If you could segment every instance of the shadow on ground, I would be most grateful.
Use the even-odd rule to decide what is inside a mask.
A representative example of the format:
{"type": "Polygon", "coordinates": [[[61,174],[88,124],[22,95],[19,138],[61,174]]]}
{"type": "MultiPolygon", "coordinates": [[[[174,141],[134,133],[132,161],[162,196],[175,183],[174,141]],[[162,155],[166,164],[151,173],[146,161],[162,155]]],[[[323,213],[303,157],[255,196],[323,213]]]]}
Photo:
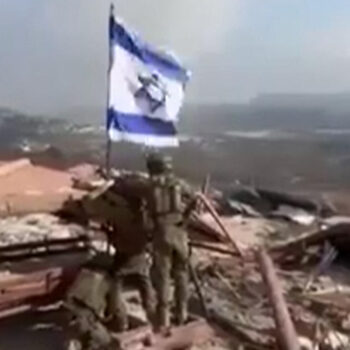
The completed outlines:
{"type": "Polygon", "coordinates": [[[54,311],[36,312],[13,317],[0,321],[0,349],[6,349],[41,350],[62,350],[64,349],[66,325],[66,316],[63,311],[52,310],[54,311]]]}

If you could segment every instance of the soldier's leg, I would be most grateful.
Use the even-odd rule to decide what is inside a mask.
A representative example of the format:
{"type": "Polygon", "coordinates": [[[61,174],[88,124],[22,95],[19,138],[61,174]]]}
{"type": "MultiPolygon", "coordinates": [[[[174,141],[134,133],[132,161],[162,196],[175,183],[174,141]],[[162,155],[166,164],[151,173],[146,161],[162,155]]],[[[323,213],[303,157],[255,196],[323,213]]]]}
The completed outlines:
{"type": "Polygon", "coordinates": [[[185,323],[188,317],[188,300],[189,296],[188,285],[189,281],[188,274],[188,265],[187,246],[184,245],[183,249],[180,251],[175,251],[174,254],[173,268],[175,284],[175,316],[177,324],[181,324],[185,323]]]}
{"type": "Polygon", "coordinates": [[[97,350],[101,349],[108,348],[113,344],[113,340],[110,334],[106,328],[94,314],[91,310],[85,308],[80,310],[77,316],[76,321],[76,326],[78,331],[80,335],[80,339],[81,349],[86,350],[97,350]]]}
{"type": "Polygon", "coordinates": [[[151,282],[150,275],[148,274],[143,274],[141,273],[136,276],[137,281],[136,281],[138,289],[140,294],[142,305],[146,313],[148,321],[153,324],[155,320],[154,321],[155,315],[155,305],[156,303],[154,290],[151,282]]]}
{"type": "Polygon", "coordinates": [[[126,302],[125,302],[123,294],[123,276],[114,276],[111,282],[111,288],[109,296],[108,305],[108,317],[110,316],[112,320],[111,323],[111,328],[118,332],[126,331],[128,328],[128,319],[126,302]]]}
{"type": "Polygon", "coordinates": [[[158,244],[155,248],[154,256],[154,260],[156,275],[156,279],[155,283],[157,296],[156,323],[157,328],[166,328],[170,326],[170,314],[171,292],[171,279],[170,275],[171,267],[171,255],[172,251],[170,247],[165,244],[158,244]]]}

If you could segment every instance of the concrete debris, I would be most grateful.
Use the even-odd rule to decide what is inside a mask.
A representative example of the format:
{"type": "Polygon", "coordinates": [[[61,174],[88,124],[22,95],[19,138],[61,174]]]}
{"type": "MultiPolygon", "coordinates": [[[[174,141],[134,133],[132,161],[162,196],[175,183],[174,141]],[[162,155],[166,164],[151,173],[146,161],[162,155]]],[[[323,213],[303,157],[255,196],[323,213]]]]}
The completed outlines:
{"type": "Polygon", "coordinates": [[[350,224],[350,217],[348,216],[330,216],[332,217],[325,218],[320,221],[321,228],[326,229],[326,228],[340,224],[350,224]]]}
{"type": "Polygon", "coordinates": [[[265,216],[267,217],[271,216],[285,218],[304,225],[309,225],[315,221],[316,216],[323,216],[335,215],[334,208],[328,202],[322,201],[317,201],[303,196],[299,196],[281,192],[256,188],[240,186],[234,187],[224,195],[225,208],[232,214],[241,214],[253,217],[265,216]]]}
{"type": "Polygon", "coordinates": [[[326,340],[325,341],[325,345],[330,349],[344,349],[349,347],[350,343],[350,338],[346,335],[339,332],[334,331],[330,331],[325,336],[326,340]]]}
{"type": "Polygon", "coordinates": [[[310,213],[302,209],[297,208],[285,205],[280,205],[282,206],[279,206],[278,210],[271,212],[271,216],[279,218],[283,218],[304,226],[310,226],[314,223],[316,222],[317,216],[310,213]]]}
{"type": "MultiPolygon", "coordinates": [[[[241,215],[235,216],[222,216],[221,219],[224,224],[227,228],[229,232],[230,236],[239,241],[241,245],[249,245],[262,244],[264,240],[268,237],[272,236],[278,232],[284,229],[285,225],[265,218],[248,218],[241,215]]],[[[217,224],[212,217],[208,214],[202,214],[201,217],[204,222],[211,227],[216,231],[221,232],[217,224]]]]}
{"type": "MultiPolygon", "coordinates": [[[[221,349],[276,349],[276,343],[279,349],[344,349],[349,347],[350,270],[340,259],[346,259],[346,252],[350,242],[350,218],[334,216],[334,209],[328,204],[304,197],[268,190],[253,188],[235,188],[220,199],[207,177],[202,189],[206,196],[196,213],[189,219],[192,272],[196,283],[191,282],[191,313],[199,317],[207,318],[208,324],[203,320],[187,325],[183,329],[175,328],[171,337],[163,339],[149,339],[149,330],[136,329],[133,334],[125,334],[118,338],[126,349],[166,349],[181,348],[191,345],[196,337],[194,349],[202,350],[221,349]],[[256,254],[262,247],[266,252],[256,254]]],[[[18,243],[24,252],[21,257],[33,254],[31,241],[39,251],[44,243],[64,240],[71,243],[75,238],[88,237],[90,253],[103,252],[108,255],[113,249],[105,235],[106,228],[100,214],[87,211],[86,199],[96,199],[107,188],[113,186],[121,200],[144,197],[147,175],[140,172],[112,171],[112,180],[106,181],[102,171],[86,163],[64,171],[59,171],[35,166],[25,159],[17,162],[0,164],[0,201],[6,207],[0,220],[0,250],[9,247],[10,252],[18,243]],[[42,198],[45,205],[39,204],[42,198]]],[[[1,298],[3,316],[7,311],[7,302],[15,300],[19,310],[27,311],[22,299],[38,292],[39,297],[50,291],[45,284],[45,270],[35,282],[31,284],[30,275],[22,275],[23,265],[27,265],[25,271],[31,270],[32,259],[21,260],[22,267],[15,270],[7,268],[10,260],[0,265],[0,276],[4,280],[20,277],[24,284],[6,289],[6,295],[1,298]]],[[[131,219],[126,229],[130,243],[134,245],[138,242],[140,232],[133,232],[132,216],[127,216],[122,205],[111,212],[110,220],[120,221],[131,219]]],[[[140,321],[144,318],[138,297],[132,296],[128,301],[132,315],[140,321]]],[[[45,266],[55,261],[54,268],[62,266],[48,249],[40,262],[45,266]]],[[[121,231],[117,231],[115,243],[117,251],[121,231]]],[[[86,257],[71,265],[77,267],[86,257]]]]}
{"type": "Polygon", "coordinates": [[[0,319],[6,318],[15,314],[31,311],[44,306],[47,308],[54,305],[63,298],[66,290],[69,287],[87,256],[86,253],[71,253],[67,252],[64,254],[53,257],[49,256],[43,260],[37,258],[35,259],[28,258],[21,261],[13,262],[9,265],[8,263],[3,263],[0,268],[0,283],[2,292],[0,296],[0,319]]]}
{"type": "Polygon", "coordinates": [[[235,239],[233,239],[218,214],[214,208],[211,204],[203,194],[202,193],[200,197],[203,204],[203,205],[212,216],[218,226],[219,226],[225,237],[232,246],[235,251],[242,257],[243,257],[243,249],[236,243],[235,239]]]}
{"type": "Polygon", "coordinates": [[[324,229],[320,229],[310,232],[308,232],[298,237],[273,245],[270,250],[276,257],[280,256],[279,261],[286,260],[290,258],[298,259],[302,257],[305,258],[305,254],[313,248],[321,248],[325,242],[328,241],[340,252],[347,252],[350,239],[349,233],[350,227],[349,223],[340,223],[324,229]]]}
{"type": "Polygon", "coordinates": [[[254,207],[248,204],[243,203],[238,200],[235,200],[230,198],[226,200],[232,214],[239,214],[244,215],[250,217],[261,217],[263,216],[259,211],[254,209],[254,207]]]}
{"type": "Polygon", "coordinates": [[[200,346],[212,338],[215,334],[214,329],[209,326],[208,323],[203,320],[195,320],[184,326],[177,327],[167,336],[165,337],[161,335],[154,335],[150,327],[144,327],[117,335],[116,337],[118,344],[118,348],[122,350],[126,350],[138,348],[152,350],[172,350],[192,348],[193,345],[200,346]]]}
{"type": "Polygon", "coordinates": [[[0,246],[6,246],[14,244],[37,241],[42,241],[55,238],[63,238],[78,237],[85,234],[86,230],[80,226],[75,224],[62,222],[58,217],[48,214],[31,214],[21,217],[11,217],[0,219],[0,246]]]}

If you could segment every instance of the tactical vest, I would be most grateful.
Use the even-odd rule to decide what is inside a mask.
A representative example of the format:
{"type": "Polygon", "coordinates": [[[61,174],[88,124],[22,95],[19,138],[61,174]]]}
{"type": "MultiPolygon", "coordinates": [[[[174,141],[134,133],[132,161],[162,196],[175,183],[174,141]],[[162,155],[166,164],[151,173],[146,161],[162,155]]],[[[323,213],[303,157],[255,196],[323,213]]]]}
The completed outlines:
{"type": "Polygon", "coordinates": [[[169,223],[176,224],[182,222],[182,215],[183,207],[182,209],[181,187],[179,183],[173,177],[167,176],[159,176],[152,179],[152,186],[153,214],[156,220],[161,221],[165,223],[169,223]]]}

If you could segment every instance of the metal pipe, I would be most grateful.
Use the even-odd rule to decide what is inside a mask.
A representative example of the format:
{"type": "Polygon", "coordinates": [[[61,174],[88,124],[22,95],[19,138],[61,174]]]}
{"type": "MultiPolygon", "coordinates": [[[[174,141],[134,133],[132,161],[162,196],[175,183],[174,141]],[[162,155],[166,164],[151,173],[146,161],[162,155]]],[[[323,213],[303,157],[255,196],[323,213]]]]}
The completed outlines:
{"type": "Polygon", "coordinates": [[[199,193],[198,195],[209,212],[211,214],[218,225],[223,232],[226,237],[240,256],[241,257],[245,256],[244,255],[242,251],[238,245],[235,241],[231,236],[226,228],[222,222],[218,214],[215,209],[208,200],[203,194],[199,193]]]}
{"type": "Polygon", "coordinates": [[[278,344],[281,350],[300,350],[300,347],[296,331],[291,319],[283,294],[282,288],[280,284],[271,259],[264,249],[261,249],[257,254],[257,259],[259,263],[263,279],[266,285],[270,302],[273,309],[273,312],[276,325],[276,336],[278,344]]]}

